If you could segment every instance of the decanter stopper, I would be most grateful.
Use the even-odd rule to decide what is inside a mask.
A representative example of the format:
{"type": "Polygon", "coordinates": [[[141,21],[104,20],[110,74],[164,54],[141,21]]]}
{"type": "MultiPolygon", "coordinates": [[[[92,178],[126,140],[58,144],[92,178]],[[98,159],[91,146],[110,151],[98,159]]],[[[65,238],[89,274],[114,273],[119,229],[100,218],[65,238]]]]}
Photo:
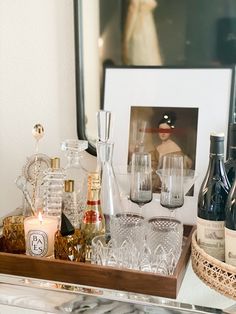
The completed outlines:
{"type": "Polygon", "coordinates": [[[111,112],[109,111],[101,110],[97,112],[97,117],[98,135],[98,141],[107,142],[110,136],[110,132],[111,116],[111,112]]]}

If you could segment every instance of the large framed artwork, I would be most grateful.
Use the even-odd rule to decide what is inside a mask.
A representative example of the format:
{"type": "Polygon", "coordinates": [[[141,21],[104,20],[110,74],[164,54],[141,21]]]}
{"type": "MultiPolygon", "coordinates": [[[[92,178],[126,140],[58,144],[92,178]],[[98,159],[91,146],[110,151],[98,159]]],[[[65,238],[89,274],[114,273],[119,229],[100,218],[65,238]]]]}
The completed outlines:
{"type": "MultiPolygon", "coordinates": [[[[153,168],[158,169],[161,158],[165,153],[179,152],[183,153],[186,167],[196,171],[198,179],[195,184],[194,193],[196,195],[207,169],[210,141],[210,136],[212,132],[225,134],[225,152],[226,148],[229,119],[231,108],[234,71],[233,67],[211,68],[130,67],[107,67],[105,71],[104,94],[103,108],[112,112],[112,141],[115,143],[113,161],[114,166],[123,167],[129,165],[132,152],[139,150],[151,152],[152,156],[153,168]]],[[[153,186],[153,193],[158,192],[158,187],[153,186]]]]}

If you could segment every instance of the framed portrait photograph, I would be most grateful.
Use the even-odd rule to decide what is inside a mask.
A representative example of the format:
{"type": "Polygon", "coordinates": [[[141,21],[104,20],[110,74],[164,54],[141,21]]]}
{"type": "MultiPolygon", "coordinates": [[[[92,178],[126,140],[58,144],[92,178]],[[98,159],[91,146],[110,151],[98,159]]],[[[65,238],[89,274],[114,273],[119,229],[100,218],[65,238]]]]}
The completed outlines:
{"type": "MultiPolygon", "coordinates": [[[[132,67],[107,67],[105,71],[104,94],[104,109],[112,112],[112,130],[111,135],[114,146],[113,165],[122,167],[129,166],[132,153],[136,151],[150,152],[152,157],[152,167],[155,171],[159,168],[163,155],[170,153],[181,153],[184,157],[185,167],[195,171],[197,178],[192,195],[197,195],[208,165],[211,133],[225,133],[225,154],[226,152],[228,126],[231,119],[232,103],[232,93],[234,71],[233,67],[208,68],[132,67]]],[[[157,194],[160,187],[157,182],[153,187],[153,192],[157,194]]]]}
{"type": "Polygon", "coordinates": [[[184,163],[184,168],[195,170],[196,158],[197,131],[198,121],[198,108],[160,107],[143,107],[131,106],[130,111],[129,139],[128,148],[128,166],[131,162],[131,157],[133,152],[150,152],[151,156],[153,175],[152,189],[154,193],[160,193],[161,184],[160,177],[157,172],[163,165],[163,157],[168,154],[178,154],[183,155],[184,163]]]}

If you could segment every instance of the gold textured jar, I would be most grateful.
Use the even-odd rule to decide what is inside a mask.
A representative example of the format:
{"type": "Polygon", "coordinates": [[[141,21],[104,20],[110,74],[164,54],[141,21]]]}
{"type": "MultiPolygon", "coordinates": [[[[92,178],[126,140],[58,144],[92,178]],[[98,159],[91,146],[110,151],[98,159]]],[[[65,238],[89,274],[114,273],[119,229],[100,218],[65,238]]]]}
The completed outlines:
{"type": "Polygon", "coordinates": [[[9,216],[3,219],[3,234],[2,241],[3,249],[5,252],[18,254],[24,254],[25,252],[25,240],[24,225],[24,221],[25,217],[22,215],[18,215],[20,216],[9,216]]]}
{"type": "Polygon", "coordinates": [[[75,230],[74,234],[65,236],[62,236],[59,230],[56,232],[55,236],[54,251],[54,255],[56,259],[67,260],[81,262],[85,262],[85,241],[80,229],[75,229],[75,230]]]}

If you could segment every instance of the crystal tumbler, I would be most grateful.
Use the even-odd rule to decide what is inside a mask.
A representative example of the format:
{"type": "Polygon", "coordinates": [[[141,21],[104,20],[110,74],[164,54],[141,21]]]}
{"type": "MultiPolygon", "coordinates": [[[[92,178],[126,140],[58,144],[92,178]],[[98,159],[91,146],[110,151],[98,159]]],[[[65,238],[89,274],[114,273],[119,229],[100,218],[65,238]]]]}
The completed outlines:
{"type": "Polygon", "coordinates": [[[99,235],[95,237],[94,237],[92,241],[92,252],[91,263],[94,264],[106,266],[118,266],[117,260],[115,252],[116,249],[113,247],[112,240],[106,240],[110,237],[106,235],[99,235]]]}
{"type": "Polygon", "coordinates": [[[115,253],[117,254],[116,257],[119,265],[123,267],[134,269],[138,269],[141,256],[143,251],[145,238],[145,221],[144,217],[138,214],[134,213],[123,213],[112,216],[110,225],[111,231],[111,238],[113,247],[117,249],[115,253]]]}
{"type": "Polygon", "coordinates": [[[146,234],[146,239],[145,252],[143,255],[143,262],[141,262],[141,269],[143,270],[155,272],[160,273],[167,275],[173,274],[176,265],[180,256],[182,248],[183,230],[183,226],[181,222],[173,218],[169,217],[154,217],[149,219],[147,223],[146,234]]]}

